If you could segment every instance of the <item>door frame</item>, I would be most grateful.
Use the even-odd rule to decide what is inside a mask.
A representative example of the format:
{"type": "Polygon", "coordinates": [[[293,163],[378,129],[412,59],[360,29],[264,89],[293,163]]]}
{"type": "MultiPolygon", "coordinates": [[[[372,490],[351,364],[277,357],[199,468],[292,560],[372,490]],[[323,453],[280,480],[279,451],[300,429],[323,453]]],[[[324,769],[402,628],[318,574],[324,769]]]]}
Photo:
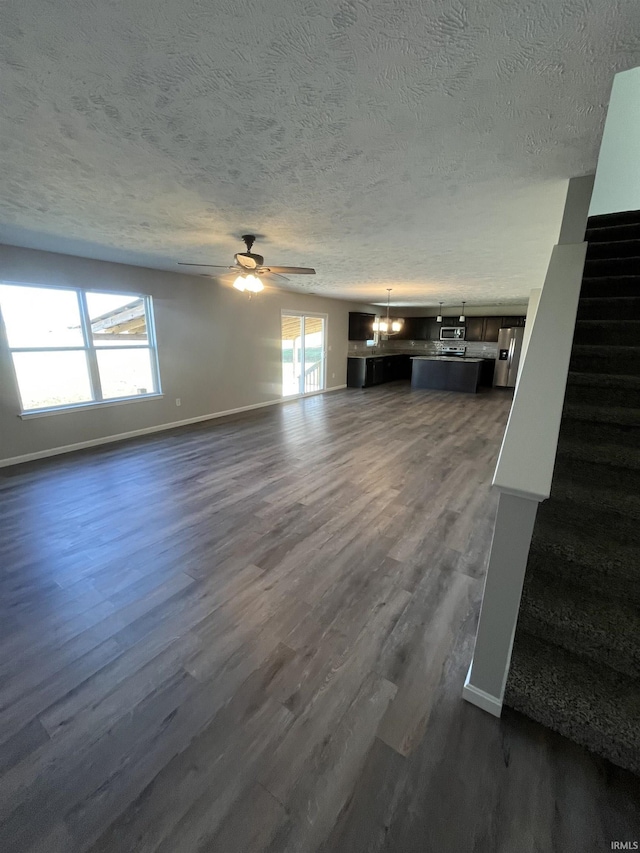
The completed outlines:
{"type": "Polygon", "coordinates": [[[281,398],[289,400],[307,397],[322,393],[327,390],[327,368],[328,338],[328,314],[320,312],[293,310],[289,310],[282,308],[280,320],[280,370],[282,376],[282,320],[284,316],[293,316],[302,318],[302,342],[303,364],[304,362],[304,318],[309,317],[322,319],[324,323],[322,367],[321,366],[322,384],[322,389],[306,392],[298,392],[297,394],[285,395],[281,392],[281,398]]]}

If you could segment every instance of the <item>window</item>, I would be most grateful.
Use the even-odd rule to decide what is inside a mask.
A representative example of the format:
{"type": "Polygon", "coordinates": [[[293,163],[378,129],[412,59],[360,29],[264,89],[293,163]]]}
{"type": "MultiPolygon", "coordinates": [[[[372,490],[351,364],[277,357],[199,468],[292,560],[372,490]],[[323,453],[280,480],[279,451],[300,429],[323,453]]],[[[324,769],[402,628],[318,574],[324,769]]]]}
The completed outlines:
{"type": "Polygon", "coordinates": [[[127,399],[158,394],[160,390],[154,339],[151,299],[145,295],[7,284],[0,284],[0,308],[13,361],[23,413],[127,399]]]}

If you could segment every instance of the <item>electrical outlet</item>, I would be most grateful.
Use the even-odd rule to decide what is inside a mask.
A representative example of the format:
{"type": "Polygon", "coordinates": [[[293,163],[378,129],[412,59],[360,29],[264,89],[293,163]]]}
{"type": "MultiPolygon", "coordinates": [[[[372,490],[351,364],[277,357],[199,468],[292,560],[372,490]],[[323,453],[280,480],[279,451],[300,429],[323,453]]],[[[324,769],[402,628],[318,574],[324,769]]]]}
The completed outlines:
{"type": "Polygon", "coordinates": [[[181,398],[176,398],[175,403],[177,407],[180,407],[181,405],[181,398]]]}
{"type": "Polygon", "coordinates": [[[332,373],[332,379],[335,379],[335,373],[332,373]]]}

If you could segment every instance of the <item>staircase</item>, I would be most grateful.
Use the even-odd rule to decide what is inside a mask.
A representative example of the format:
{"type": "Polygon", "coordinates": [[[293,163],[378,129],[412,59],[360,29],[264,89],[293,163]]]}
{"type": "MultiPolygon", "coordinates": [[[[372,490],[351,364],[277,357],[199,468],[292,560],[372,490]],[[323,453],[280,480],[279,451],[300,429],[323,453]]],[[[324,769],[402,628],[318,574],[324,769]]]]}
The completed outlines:
{"type": "Polygon", "coordinates": [[[589,218],[586,238],[589,244],[583,278],[551,494],[538,510],[527,568],[504,703],[622,766],[640,774],[640,211],[589,218]]]}

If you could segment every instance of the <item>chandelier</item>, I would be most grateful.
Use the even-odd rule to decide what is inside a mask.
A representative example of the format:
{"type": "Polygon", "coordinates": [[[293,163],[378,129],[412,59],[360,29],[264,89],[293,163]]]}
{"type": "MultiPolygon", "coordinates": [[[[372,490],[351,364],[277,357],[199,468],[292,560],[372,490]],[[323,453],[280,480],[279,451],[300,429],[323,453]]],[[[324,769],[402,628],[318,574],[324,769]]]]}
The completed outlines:
{"type": "Polygon", "coordinates": [[[387,304],[386,317],[376,317],[373,324],[373,331],[388,336],[400,332],[404,324],[404,319],[396,317],[390,319],[390,298],[391,288],[387,288],[387,304]]]}

